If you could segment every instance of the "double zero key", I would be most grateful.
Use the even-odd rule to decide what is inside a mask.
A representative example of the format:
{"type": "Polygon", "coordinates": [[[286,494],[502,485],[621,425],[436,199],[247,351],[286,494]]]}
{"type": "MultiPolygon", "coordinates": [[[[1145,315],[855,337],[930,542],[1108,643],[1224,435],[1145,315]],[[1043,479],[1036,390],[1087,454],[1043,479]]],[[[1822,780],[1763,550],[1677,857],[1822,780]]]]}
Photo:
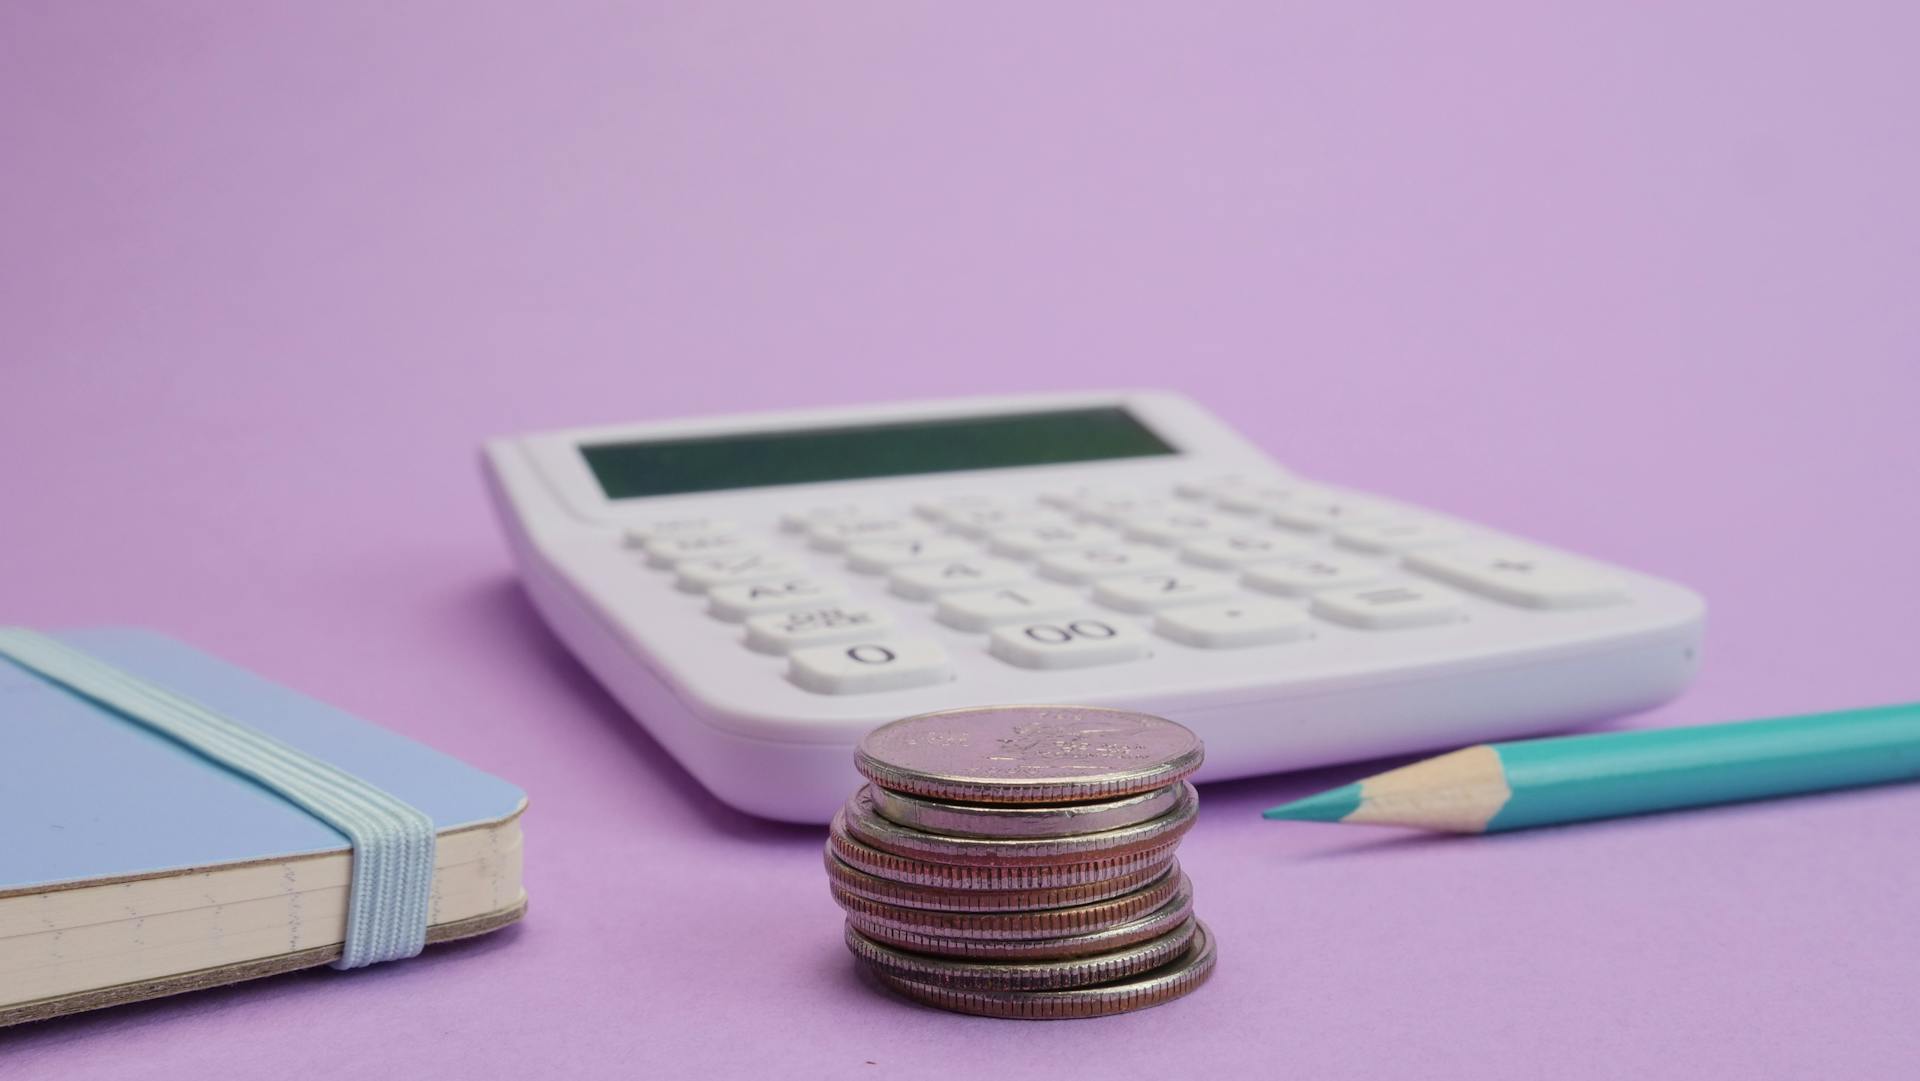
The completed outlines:
{"type": "Polygon", "coordinates": [[[1007,662],[1024,667],[1042,669],[1059,669],[1125,662],[1142,658],[1149,654],[1150,639],[1147,634],[1132,623],[1100,614],[1089,613],[1002,626],[991,632],[989,650],[991,654],[1007,662]]]}

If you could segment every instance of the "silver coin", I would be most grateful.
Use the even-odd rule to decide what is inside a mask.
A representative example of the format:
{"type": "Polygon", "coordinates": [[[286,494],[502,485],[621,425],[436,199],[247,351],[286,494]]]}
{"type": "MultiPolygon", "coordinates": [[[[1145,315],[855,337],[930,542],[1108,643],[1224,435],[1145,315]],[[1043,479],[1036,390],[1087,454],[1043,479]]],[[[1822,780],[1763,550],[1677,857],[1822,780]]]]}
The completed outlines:
{"type": "Polygon", "coordinates": [[[882,878],[942,889],[979,890],[995,892],[1056,889],[1092,885],[1166,866],[1172,860],[1173,844],[1054,864],[954,865],[904,856],[867,845],[848,833],[844,807],[830,823],[829,845],[835,857],[859,870],[882,878]]]}
{"type": "Polygon", "coordinates": [[[885,878],[859,870],[840,859],[829,844],[824,853],[831,888],[850,895],[896,906],[949,912],[1027,912],[1076,906],[1100,901],[1134,891],[1167,875],[1177,864],[1171,859],[1116,877],[1075,886],[999,891],[983,889],[945,889],[885,878]]]}
{"type": "Polygon", "coordinates": [[[1172,810],[1154,819],[1126,827],[1094,833],[1055,837],[986,838],[953,836],[903,827],[879,815],[874,803],[872,785],[859,790],[842,811],[850,835],[874,848],[935,862],[999,866],[1024,863],[1057,863],[1172,845],[1192,827],[1197,815],[1197,796],[1190,787],[1183,787],[1182,798],[1172,810]]]}
{"type": "Polygon", "coordinates": [[[1193,901],[1191,884],[1183,875],[1173,896],[1159,908],[1143,916],[1086,933],[1045,939],[995,939],[951,937],[890,927],[855,912],[848,912],[847,922],[866,937],[897,948],[934,956],[999,962],[1074,958],[1104,953],[1164,935],[1192,916],[1193,901]]]}
{"type": "Polygon", "coordinates": [[[1113,1015],[1156,1006],[1181,997],[1203,985],[1213,972],[1218,958],[1215,940],[1206,925],[1198,923],[1185,953],[1175,961],[1152,971],[1105,984],[1052,990],[996,990],[955,987],[928,980],[908,977],[870,964],[869,968],[881,982],[911,999],[949,1011],[1004,1018],[1039,1020],[1082,1018],[1113,1015]]]}
{"type": "Polygon", "coordinates": [[[831,891],[837,904],[850,915],[858,916],[862,926],[879,926],[893,932],[967,939],[1051,939],[1086,934],[1130,922],[1159,909],[1174,897],[1183,879],[1177,871],[1171,868],[1140,888],[1108,899],[1073,906],[1035,911],[988,912],[948,911],[901,906],[866,898],[833,884],[831,891]]]}
{"type": "Polygon", "coordinates": [[[1159,937],[1099,955],[1068,960],[992,963],[931,957],[900,950],[867,937],[849,924],[845,932],[846,944],[855,957],[877,971],[910,980],[949,988],[1028,991],[1071,988],[1112,982],[1159,968],[1183,954],[1190,946],[1197,924],[1190,918],[1159,937]]]}
{"type": "Polygon", "coordinates": [[[1106,708],[1035,705],[967,708],[913,716],[876,728],[861,741],[855,760],[861,772],[881,787],[928,798],[983,803],[1058,803],[1112,799],[1165,786],[1188,777],[1200,764],[1204,752],[1197,736],[1177,723],[1147,714],[1106,708]]]}
{"type": "Polygon", "coordinates": [[[966,837],[993,838],[1055,837],[1100,832],[1138,824],[1170,811],[1186,793],[1196,800],[1190,784],[1183,782],[1108,801],[1053,804],[981,804],[931,800],[872,785],[869,790],[877,812],[894,823],[917,830],[966,837]]]}

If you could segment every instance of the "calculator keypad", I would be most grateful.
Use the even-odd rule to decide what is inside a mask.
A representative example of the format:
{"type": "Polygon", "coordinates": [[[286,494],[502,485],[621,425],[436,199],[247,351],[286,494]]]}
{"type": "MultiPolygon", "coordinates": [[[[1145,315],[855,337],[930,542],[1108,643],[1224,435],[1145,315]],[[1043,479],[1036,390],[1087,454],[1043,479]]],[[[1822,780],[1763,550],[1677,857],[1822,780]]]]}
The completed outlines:
{"type": "Polygon", "coordinates": [[[1009,507],[982,507],[950,514],[945,520],[948,527],[966,537],[983,538],[992,533],[1006,529],[1069,524],[1068,519],[1059,514],[1037,508],[1009,507]]]}
{"type": "Polygon", "coordinates": [[[791,532],[807,532],[815,526],[830,522],[877,516],[878,512],[871,506],[853,503],[837,503],[796,508],[785,512],[781,518],[783,528],[791,532]]]}
{"type": "Polygon", "coordinates": [[[625,537],[630,545],[644,547],[648,542],[670,536],[701,533],[708,534],[734,533],[739,528],[733,520],[708,516],[686,516],[674,518],[653,519],[626,526],[625,537]]]}
{"type": "Polygon", "coordinates": [[[688,533],[663,536],[647,542],[644,547],[649,562],[656,566],[670,568],[689,560],[737,555],[761,551],[764,546],[739,533],[688,533]]]}
{"type": "Polygon", "coordinates": [[[1187,508],[1164,513],[1154,513],[1132,517],[1125,520],[1122,526],[1130,539],[1154,544],[1175,545],[1196,538],[1223,531],[1236,524],[1219,515],[1187,508]]]}
{"type": "Polygon", "coordinates": [[[1161,569],[1171,566],[1174,561],[1172,554],[1162,548],[1136,544],[1107,544],[1085,548],[1060,550],[1043,554],[1039,560],[1039,569],[1046,577],[1071,584],[1086,584],[1103,577],[1161,569]]]}
{"type": "Polygon", "coordinates": [[[1340,528],[1377,520],[1391,513],[1370,501],[1344,495],[1313,494],[1286,499],[1266,508],[1269,522],[1282,527],[1308,532],[1340,528]]]}
{"type": "Polygon", "coordinates": [[[855,517],[817,522],[808,528],[807,533],[812,547],[827,552],[841,552],[853,544],[873,541],[907,539],[930,536],[934,532],[931,526],[911,518],[887,516],[883,517],[855,517]]]}
{"type": "Polygon", "coordinates": [[[1311,621],[1306,611],[1295,605],[1277,601],[1252,598],[1167,610],[1156,618],[1155,630],[1162,635],[1191,646],[1206,649],[1239,648],[1298,640],[1311,636],[1311,621]]]}
{"type": "Polygon", "coordinates": [[[717,586],[708,591],[709,611],[718,618],[739,623],[753,616],[784,611],[838,601],[846,597],[847,591],[844,585],[833,580],[799,576],[751,583],[739,583],[717,586]]]}
{"type": "Polygon", "coordinates": [[[1204,502],[1224,502],[1231,494],[1259,486],[1262,481],[1244,474],[1226,474],[1195,477],[1179,481],[1174,484],[1174,493],[1183,498],[1204,502]]]}
{"type": "Polygon", "coordinates": [[[1289,596],[1307,596],[1322,590],[1360,585],[1387,577],[1387,570],[1379,564],[1353,557],[1311,552],[1261,563],[1249,569],[1242,581],[1251,588],[1264,592],[1289,596]]]}
{"type": "Polygon", "coordinates": [[[989,557],[912,564],[896,568],[888,578],[892,593],[914,600],[926,600],[948,592],[988,589],[1019,584],[1027,579],[1025,569],[1016,563],[989,557]]]}
{"type": "Polygon", "coordinates": [[[1303,490],[1298,486],[1283,486],[1264,485],[1238,487],[1222,493],[1214,503],[1219,509],[1236,515],[1269,515],[1277,505],[1292,499],[1303,490]]]}
{"type": "Polygon", "coordinates": [[[1310,550],[1298,536],[1283,536],[1277,533],[1240,531],[1203,537],[1189,542],[1181,550],[1182,556],[1188,563],[1223,570],[1236,570],[1300,555],[1310,550]]]}
{"type": "Polygon", "coordinates": [[[946,523],[951,521],[954,516],[983,510],[1000,508],[1009,505],[1000,497],[981,493],[948,497],[919,503],[915,507],[916,513],[936,522],[946,523]]]}
{"type": "Polygon", "coordinates": [[[1403,553],[1455,543],[1466,538],[1465,530],[1450,523],[1423,517],[1403,517],[1351,525],[1340,529],[1335,534],[1336,542],[1346,548],[1377,554],[1403,553]]]}
{"type": "Polygon", "coordinates": [[[807,569],[796,560],[763,552],[753,552],[748,554],[687,560],[675,567],[678,588],[690,592],[704,592],[717,586],[804,575],[807,569]]]}
{"type": "Polygon", "coordinates": [[[1126,612],[1149,613],[1180,606],[1210,603],[1232,597],[1235,591],[1232,579],[1202,571],[1173,570],[1102,578],[1094,584],[1094,597],[1100,603],[1126,612]]]}
{"type": "Polygon", "coordinates": [[[879,574],[903,565],[940,560],[963,558],[977,554],[977,547],[966,542],[943,536],[919,536],[889,540],[867,541],[850,545],[846,549],[849,566],[857,572],[879,574]]]}
{"type": "Polygon", "coordinates": [[[1324,591],[1315,594],[1311,606],[1313,614],[1360,629],[1389,630],[1429,626],[1451,622],[1463,615],[1461,606],[1453,595],[1425,584],[1390,582],[1370,586],[1324,591]]]}
{"type": "Polygon", "coordinates": [[[1139,492],[1123,490],[1096,490],[1079,494],[1068,503],[1071,511],[1081,517],[1103,525],[1119,526],[1129,519],[1156,513],[1173,513],[1183,508],[1172,500],[1139,492]]]}
{"type": "Polygon", "coordinates": [[[789,655],[789,677],[803,689],[826,694],[856,694],[904,689],[949,681],[953,678],[952,661],[939,643],[916,638],[859,641],[846,644],[798,649],[789,655]]]}
{"type": "Polygon", "coordinates": [[[1513,605],[1545,609],[1583,608],[1615,602],[1624,595],[1619,583],[1608,576],[1578,566],[1565,559],[1529,550],[1521,546],[1497,543],[1472,545],[1421,553],[1407,560],[1409,570],[1513,605]]]}
{"type": "Polygon", "coordinates": [[[1076,590],[1036,582],[994,589],[943,594],[938,599],[936,617],[941,623],[963,631],[984,632],[1002,624],[1050,618],[1072,611],[1084,604],[1083,598],[1076,590]]]}
{"type": "Polygon", "coordinates": [[[697,514],[642,522],[626,530],[621,542],[644,551],[648,563],[670,569],[682,590],[704,594],[711,617],[742,626],[747,648],[787,658],[789,681],[818,694],[860,694],[952,680],[957,666],[941,641],[911,636],[909,620],[873,592],[882,587],[901,605],[916,604],[946,631],[982,635],[985,654],[1009,665],[1042,670],[1129,663],[1153,656],[1155,644],[1205,651],[1279,647],[1327,635],[1444,629],[1469,615],[1472,596],[1526,609],[1569,609],[1619,601],[1623,583],[1570,559],[1485,537],[1464,524],[1341,491],[1263,477],[1210,475],[1167,489],[1109,487],[1056,493],[1035,501],[985,491],[915,502],[911,516],[896,506],[848,503],[794,508],[780,517],[784,528],[803,535],[774,545],[729,521],[697,514]],[[848,582],[813,572],[822,552],[873,582],[856,597],[848,582]],[[794,559],[802,543],[816,555],[794,559]]]}
{"type": "Polygon", "coordinates": [[[1146,656],[1150,648],[1150,637],[1135,625],[1123,619],[1090,612],[1070,613],[1051,620],[1004,625],[991,632],[989,650],[993,655],[1021,667],[1045,669],[1071,668],[1131,661],[1146,656]]]}
{"type": "Polygon", "coordinates": [[[884,610],[859,606],[828,605],[752,617],[746,620],[748,648],[768,653],[785,653],[798,648],[872,638],[882,635],[894,627],[894,617],[884,610]]]}
{"type": "Polygon", "coordinates": [[[989,536],[990,547],[998,554],[1020,558],[1035,556],[1045,552],[1078,547],[1085,547],[1114,542],[1120,539],[1112,531],[1099,527],[1068,524],[1047,524],[1013,528],[997,531],[989,536]]]}

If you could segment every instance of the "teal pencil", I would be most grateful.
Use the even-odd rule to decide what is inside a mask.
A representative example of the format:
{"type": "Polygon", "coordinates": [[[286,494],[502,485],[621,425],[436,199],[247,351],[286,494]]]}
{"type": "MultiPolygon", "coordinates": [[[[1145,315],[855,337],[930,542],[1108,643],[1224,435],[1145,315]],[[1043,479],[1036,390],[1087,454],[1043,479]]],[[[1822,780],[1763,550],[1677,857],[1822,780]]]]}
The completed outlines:
{"type": "Polygon", "coordinates": [[[1478,745],[1428,759],[1265,811],[1266,818],[1382,824],[1469,833],[1489,832],[1920,779],[1920,703],[1702,726],[1618,732],[1478,745]]]}

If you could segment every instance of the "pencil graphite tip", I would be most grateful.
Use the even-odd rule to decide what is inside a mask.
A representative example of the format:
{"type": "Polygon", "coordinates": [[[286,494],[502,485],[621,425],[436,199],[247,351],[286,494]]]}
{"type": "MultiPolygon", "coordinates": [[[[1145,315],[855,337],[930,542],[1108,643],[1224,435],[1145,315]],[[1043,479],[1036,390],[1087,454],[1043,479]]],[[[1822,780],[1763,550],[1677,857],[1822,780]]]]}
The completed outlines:
{"type": "Polygon", "coordinates": [[[1361,785],[1355,782],[1263,811],[1263,818],[1280,820],[1339,821],[1359,808],[1361,801],[1361,785]]]}

